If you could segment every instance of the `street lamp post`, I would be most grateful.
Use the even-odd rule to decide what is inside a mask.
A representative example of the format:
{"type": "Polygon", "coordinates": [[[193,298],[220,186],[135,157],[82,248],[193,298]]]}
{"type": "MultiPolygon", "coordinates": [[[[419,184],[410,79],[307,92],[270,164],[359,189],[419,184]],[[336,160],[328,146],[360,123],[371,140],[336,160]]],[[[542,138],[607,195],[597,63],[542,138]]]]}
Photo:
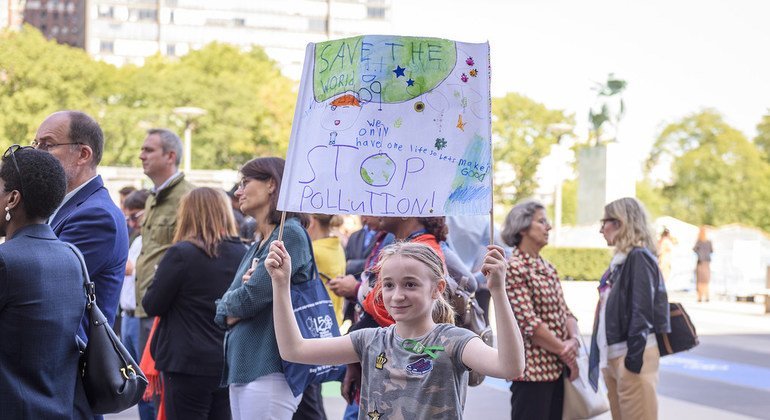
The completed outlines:
{"type": "Polygon", "coordinates": [[[194,126],[195,119],[206,114],[208,112],[202,108],[194,107],[178,107],[173,109],[173,113],[183,118],[185,123],[184,136],[183,165],[183,169],[185,173],[189,173],[191,169],[191,151],[192,147],[191,142],[192,130],[194,126]]]}
{"type": "Polygon", "coordinates": [[[563,166],[567,163],[564,156],[569,148],[562,139],[565,135],[571,133],[574,127],[566,123],[555,123],[548,126],[547,130],[557,136],[557,141],[554,148],[558,155],[560,165],[558,169],[557,180],[554,195],[554,214],[553,237],[553,243],[558,246],[562,225],[562,196],[563,184],[565,177],[564,173],[565,169],[563,166]]]}

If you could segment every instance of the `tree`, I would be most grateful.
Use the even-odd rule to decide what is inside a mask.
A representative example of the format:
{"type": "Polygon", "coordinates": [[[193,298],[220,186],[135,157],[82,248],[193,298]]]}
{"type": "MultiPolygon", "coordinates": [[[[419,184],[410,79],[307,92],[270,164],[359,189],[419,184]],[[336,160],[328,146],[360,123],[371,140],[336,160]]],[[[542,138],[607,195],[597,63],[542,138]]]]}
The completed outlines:
{"type": "Polygon", "coordinates": [[[255,156],[268,154],[282,157],[287,149],[296,94],[296,84],[280,74],[278,67],[258,46],[245,53],[234,46],[212,43],[179,59],[156,56],[149,58],[143,67],[127,66],[119,68],[93,59],[81,50],[47,41],[35,28],[26,26],[20,31],[0,32],[0,135],[15,142],[28,144],[40,123],[49,113],[64,109],[81,110],[95,117],[105,133],[105,148],[102,164],[109,165],[137,166],[139,150],[149,127],[166,127],[178,132],[184,129],[183,121],[173,115],[173,108],[184,106],[197,106],[207,110],[207,114],[196,122],[193,140],[192,167],[211,169],[236,168],[255,156]]]}
{"type": "Polygon", "coordinates": [[[757,135],[754,139],[754,143],[756,146],[763,154],[764,159],[768,162],[770,162],[770,110],[769,113],[763,116],[761,122],[757,126],[757,135]]]}
{"type": "Polygon", "coordinates": [[[648,179],[645,179],[636,183],[636,196],[645,206],[650,215],[653,219],[665,215],[667,202],[666,198],[663,196],[661,188],[657,188],[652,181],[648,179]]]}
{"type": "Polygon", "coordinates": [[[194,168],[236,168],[257,155],[284,155],[288,144],[296,92],[294,83],[281,75],[277,66],[259,47],[244,53],[234,46],[212,42],[199,50],[192,52],[178,60],[157,56],[150,58],[143,67],[125,67],[120,69],[124,85],[120,95],[108,107],[103,119],[118,147],[110,149],[117,164],[133,164],[144,136],[144,130],[151,126],[166,126],[181,132],[184,126],[183,121],[173,115],[173,109],[182,106],[194,106],[204,108],[208,113],[197,120],[193,137],[192,162],[194,168]]]}
{"type": "Polygon", "coordinates": [[[503,173],[507,167],[513,172],[513,179],[508,180],[501,177],[496,178],[495,193],[498,201],[508,205],[533,195],[537,186],[535,175],[541,160],[550,153],[550,147],[557,142],[560,134],[548,128],[557,124],[574,126],[574,118],[559,110],[552,110],[529,98],[516,93],[510,93],[503,97],[492,99],[494,151],[495,161],[502,164],[497,167],[496,172],[503,173]]]}
{"type": "Polygon", "coordinates": [[[98,102],[107,95],[110,75],[115,69],[112,65],[93,61],[83,50],[57,44],[53,41],[47,41],[34,27],[26,26],[19,31],[5,31],[0,33],[0,135],[13,142],[27,145],[32,140],[38,125],[49,113],[63,109],[78,109],[91,113],[96,112],[98,102]]]}
{"type": "Polygon", "coordinates": [[[648,165],[648,169],[660,162],[671,162],[671,181],[663,186],[662,193],[666,200],[665,211],[673,216],[695,224],[707,224],[716,225],[737,222],[766,229],[770,229],[770,173],[770,165],[761,159],[757,149],[741,132],[725,123],[721,115],[713,110],[704,110],[665,127],[655,144],[648,165]]]}

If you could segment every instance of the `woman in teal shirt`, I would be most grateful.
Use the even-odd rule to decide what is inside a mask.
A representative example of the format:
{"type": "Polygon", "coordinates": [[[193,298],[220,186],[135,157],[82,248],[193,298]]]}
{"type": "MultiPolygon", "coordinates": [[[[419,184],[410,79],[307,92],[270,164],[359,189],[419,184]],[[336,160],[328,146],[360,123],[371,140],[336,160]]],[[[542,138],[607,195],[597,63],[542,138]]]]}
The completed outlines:
{"type": "MultiPolygon", "coordinates": [[[[222,383],[229,386],[231,409],[233,420],[257,418],[290,419],[298,406],[301,396],[294,397],[282,372],[282,363],[277,345],[273,323],[272,298],[272,281],[264,266],[270,242],[277,239],[281,215],[276,209],[285,162],[281,157],[256,158],[246,163],[241,170],[242,179],[236,193],[241,211],[257,220],[257,239],[241,261],[232,284],[228,290],[217,303],[216,324],[228,329],[225,338],[225,364],[222,383]]],[[[311,279],[312,269],[311,250],[307,235],[303,227],[305,219],[299,214],[287,213],[283,233],[283,241],[293,261],[298,263],[293,265],[291,282],[301,283],[311,279]]]]}

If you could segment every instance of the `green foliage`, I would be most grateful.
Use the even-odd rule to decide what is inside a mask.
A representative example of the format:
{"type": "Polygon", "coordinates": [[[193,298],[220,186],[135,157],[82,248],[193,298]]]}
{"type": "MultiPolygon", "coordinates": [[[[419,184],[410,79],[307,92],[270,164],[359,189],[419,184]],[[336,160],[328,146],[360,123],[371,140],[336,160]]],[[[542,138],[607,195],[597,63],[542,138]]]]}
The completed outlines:
{"type": "Polygon", "coordinates": [[[503,97],[492,99],[493,124],[492,128],[495,138],[494,161],[502,163],[497,169],[504,171],[507,164],[515,176],[509,183],[496,178],[495,192],[496,198],[506,205],[514,204],[522,199],[532,196],[537,186],[535,175],[541,160],[550,153],[550,147],[558,141],[558,135],[547,128],[555,124],[565,124],[574,125],[574,117],[565,115],[564,111],[547,109],[544,105],[517,93],[510,93],[503,97]]]}
{"type": "Polygon", "coordinates": [[[662,194],[667,203],[663,208],[666,213],[694,224],[718,225],[737,222],[770,230],[770,164],[762,160],[758,150],[742,133],[725,123],[721,115],[712,110],[704,110],[665,127],[655,144],[648,165],[651,169],[658,162],[672,162],[671,168],[672,176],[671,182],[663,187],[662,194]]]}
{"type": "Polygon", "coordinates": [[[296,90],[295,84],[281,75],[278,68],[258,46],[245,53],[234,46],[212,43],[179,59],[151,56],[143,67],[129,66],[119,68],[93,60],[84,51],[46,41],[35,28],[26,27],[21,31],[0,33],[0,135],[13,142],[28,143],[40,123],[49,113],[63,109],[79,109],[97,118],[105,133],[104,165],[137,166],[139,150],[149,127],[167,127],[182,134],[185,122],[171,111],[176,107],[193,106],[205,109],[208,114],[197,119],[194,126],[192,163],[194,168],[206,169],[235,168],[257,155],[284,155],[288,144],[296,90]]]}
{"type": "Polygon", "coordinates": [[[609,249],[591,248],[553,247],[544,247],[540,255],[554,265],[561,279],[584,280],[599,280],[607,268],[611,258],[611,253],[609,249]]]}
{"type": "Polygon", "coordinates": [[[754,139],[754,143],[757,148],[762,152],[764,160],[770,163],[770,112],[762,117],[761,122],[757,126],[757,135],[754,139]]]}
{"type": "Polygon", "coordinates": [[[665,209],[666,209],[667,201],[662,193],[662,189],[654,186],[649,180],[645,179],[636,183],[636,197],[642,202],[653,219],[662,216],[666,214],[665,209]]]}

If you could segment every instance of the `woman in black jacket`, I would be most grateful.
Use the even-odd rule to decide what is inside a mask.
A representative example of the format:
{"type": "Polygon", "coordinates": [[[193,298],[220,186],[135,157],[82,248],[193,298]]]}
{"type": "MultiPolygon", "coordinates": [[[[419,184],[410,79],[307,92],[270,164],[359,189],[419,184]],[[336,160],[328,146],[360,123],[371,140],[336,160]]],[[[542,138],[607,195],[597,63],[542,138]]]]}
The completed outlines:
{"type": "Polygon", "coordinates": [[[594,327],[589,369],[589,379],[596,387],[600,366],[607,386],[613,419],[657,419],[657,401],[656,390],[660,357],[655,334],[669,331],[669,307],[664,283],[657,262],[654,235],[646,212],[642,203],[633,198],[622,198],[606,205],[600,231],[604,236],[608,245],[616,247],[609,268],[602,277],[599,288],[600,298],[594,327]]]}
{"type": "Polygon", "coordinates": [[[239,239],[231,207],[223,192],[206,187],[194,189],[182,198],[177,215],[177,225],[173,246],[167,250],[157,269],[153,282],[141,303],[149,315],[162,317],[151,346],[155,363],[163,378],[163,401],[168,419],[230,419],[229,390],[219,387],[223,364],[222,354],[224,331],[214,323],[216,300],[227,290],[246,249],[239,239]]]}

